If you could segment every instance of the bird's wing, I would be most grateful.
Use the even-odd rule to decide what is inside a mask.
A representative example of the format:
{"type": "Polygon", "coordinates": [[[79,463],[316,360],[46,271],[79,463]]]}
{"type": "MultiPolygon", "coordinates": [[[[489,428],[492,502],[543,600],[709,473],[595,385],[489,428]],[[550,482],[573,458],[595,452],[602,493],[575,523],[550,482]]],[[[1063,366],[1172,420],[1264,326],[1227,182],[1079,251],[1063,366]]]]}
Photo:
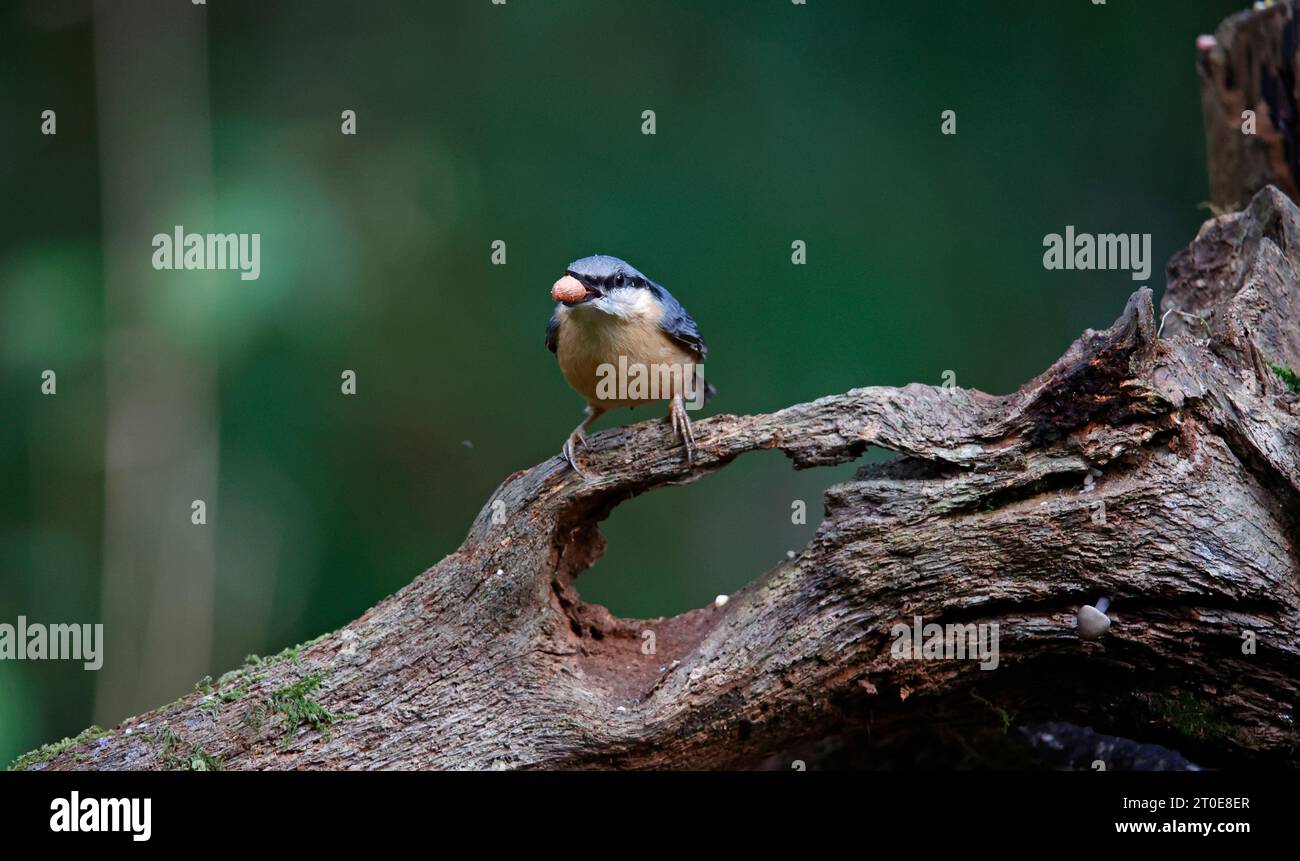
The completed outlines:
{"type": "Polygon", "coordinates": [[[558,315],[558,305],[557,310],[552,314],[548,322],[546,332],[546,347],[553,353],[557,353],[557,346],[559,322],[558,315]]]}
{"type": "Polygon", "coordinates": [[[707,346],[694,320],[675,298],[665,288],[659,287],[664,312],[659,324],[661,330],[676,342],[695,354],[699,362],[703,362],[707,355],[707,346]]]}

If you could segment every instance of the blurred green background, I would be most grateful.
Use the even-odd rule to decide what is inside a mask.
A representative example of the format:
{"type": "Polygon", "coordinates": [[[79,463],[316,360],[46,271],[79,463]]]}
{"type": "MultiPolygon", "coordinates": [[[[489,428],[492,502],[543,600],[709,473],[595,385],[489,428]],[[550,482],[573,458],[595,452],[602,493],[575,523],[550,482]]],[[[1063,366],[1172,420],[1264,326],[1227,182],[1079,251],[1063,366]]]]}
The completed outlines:
{"type": "MultiPolygon", "coordinates": [[[[1065,230],[1152,233],[1157,293],[1165,263],[1205,218],[1204,153],[1192,41],[1245,3],[1215,0],[996,2],[599,2],[595,0],[408,2],[99,3],[33,0],[0,7],[0,622],[104,622],[105,670],[85,673],[78,663],[0,661],[0,761],[95,722],[108,724],[181,695],[197,679],[345,624],[458,546],[477,511],[504,477],[555,454],[583,409],[542,344],[551,284],[570,260],[596,252],[620,255],[674,292],[696,318],[712,349],[707,372],[721,392],[707,412],[761,412],[861,385],[939,384],[949,368],[960,386],[1007,393],[1050,364],[1084,328],[1109,326],[1137,285],[1126,272],[1045,272],[1042,237],[1065,230]],[[193,231],[261,233],[261,277],[151,270],[151,236],[180,224],[193,231]],[[190,525],[190,501],[207,500],[208,525],[190,525]],[[940,112],[957,111],[958,135],[940,135],[940,112]],[[340,394],[342,370],[358,372],[358,394],[340,394]],[[57,111],[57,136],[39,133],[44,109],[57,111]],[[340,134],[342,110],[357,111],[357,135],[340,134]],[[41,395],[42,370],[58,372],[57,395],[41,395]],[[807,265],[791,265],[792,241],[807,242],[807,265]],[[507,242],[507,265],[491,265],[491,243],[507,242]],[[645,109],[656,111],[657,134],[640,133],[645,109]]],[[[620,506],[604,525],[610,551],[577,585],[586,598],[633,617],[679,613],[737,588],[812,537],[824,490],[856,467],[794,473],[779,453],[749,455],[702,483],[657,492],[620,506]],[[791,523],[791,502],[808,502],[808,524],[791,523]]],[[[647,418],[641,410],[611,414],[597,426],[647,418]]]]}

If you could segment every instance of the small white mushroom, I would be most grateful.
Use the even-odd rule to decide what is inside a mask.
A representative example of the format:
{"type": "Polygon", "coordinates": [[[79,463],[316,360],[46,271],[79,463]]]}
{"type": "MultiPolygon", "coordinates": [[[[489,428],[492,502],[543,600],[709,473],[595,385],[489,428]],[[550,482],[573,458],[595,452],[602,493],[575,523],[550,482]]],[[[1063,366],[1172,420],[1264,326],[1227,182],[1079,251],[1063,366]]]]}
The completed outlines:
{"type": "Polygon", "coordinates": [[[1077,630],[1080,637],[1089,640],[1097,639],[1106,633],[1111,625],[1111,619],[1105,614],[1110,602],[1109,598],[1103,597],[1093,606],[1084,606],[1079,609],[1077,619],[1077,630]]]}

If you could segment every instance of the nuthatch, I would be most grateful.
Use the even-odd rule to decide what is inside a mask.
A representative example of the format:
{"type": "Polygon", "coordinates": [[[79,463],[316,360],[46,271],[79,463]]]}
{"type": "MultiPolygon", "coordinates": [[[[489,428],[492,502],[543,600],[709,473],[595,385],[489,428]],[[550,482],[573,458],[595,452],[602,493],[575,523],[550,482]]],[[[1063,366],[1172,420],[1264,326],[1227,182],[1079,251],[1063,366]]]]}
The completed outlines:
{"type": "Polygon", "coordinates": [[[551,297],[558,302],[547,326],[546,345],[556,356],[567,383],[587,400],[586,417],[568,437],[561,452],[578,475],[583,475],[576,459],[576,446],[586,443],[585,431],[606,410],[621,407],[633,407],[654,400],[667,400],[673,435],[682,438],[688,464],[694,460],[694,438],[685,403],[692,400],[696,407],[716,391],[704,381],[702,365],[708,350],[694,320],[669,292],[621,259],[600,254],[573,261],[552,288],[551,297]]]}

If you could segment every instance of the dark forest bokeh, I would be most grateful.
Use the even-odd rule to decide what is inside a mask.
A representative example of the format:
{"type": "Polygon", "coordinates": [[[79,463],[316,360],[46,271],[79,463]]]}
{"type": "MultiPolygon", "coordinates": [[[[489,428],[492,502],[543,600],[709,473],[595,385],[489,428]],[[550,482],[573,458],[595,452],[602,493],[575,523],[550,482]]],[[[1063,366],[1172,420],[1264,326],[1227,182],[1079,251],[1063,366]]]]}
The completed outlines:
{"type": "MultiPolygon", "coordinates": [[[[343,625],[454,549],[499,481],[556,453],[583,409],[542,344],[551,284],[571,259],[597,252],[620,255],[676,293],[711,343],[708,376],[722,392],[706,412],[762,412],[858,386],[955,383],[1002,394],[1050,365],[1083,329],[1109,326],[1138,284],[1125,272],[1044,271],[1043,236],[1065,230],[1153,234],[1152,288],[1162,290],[1164,264],[1206,218],[1202,134],[1193,40],[1243,3],[1220,0],[997,2],[595,2],[276,2],[142,3],[120,17],[94,21],[87,2],[32,0],[0,7],[0,621],[105,623],[105,669],[93,674],[74,662],[0,661],[0,761],[95,722],[108,724],[186,693],[193,681],[343,625]],[[261,233],[261,276],[152,270],[150,238],[178,224],[191,231],[261,233]],[[957,135],[940,135],[940,113],[957,111],[957,135]],[[43,110],[57,112],[57,135],[40,134],[43,110]],[[340,393],[343,370],[357,371],[357,395],[340,393]],[[189,522],[196,498],[207,501],[207,525],[189,522]],[[357,134],[341,134],[341,111],[356,111],[357,134]],[[43,370],[57,371],[57,394],[41,394],[43,370]],[[807,242],[807,265],[791,264],[793,241],[807,242]],[[493,241],[506,242],[507,264],[491,264],[493,241]],[[656,134],[642,135],[642,111],[655,111],[656,134]]],[[[824,489],[856,468],[796,472],[777,454],[748,456],[710,479],[625,503],[604,524],[609,553],[578,582],[585,597],[633,617],[678,613],[734,590],[813,536],[824,489]],[[807,501],[808,524],[791,523],[793,501],[807,501]]],[[[641,410],[611,414],[596,427],[660,416],[641,410]]]]}

